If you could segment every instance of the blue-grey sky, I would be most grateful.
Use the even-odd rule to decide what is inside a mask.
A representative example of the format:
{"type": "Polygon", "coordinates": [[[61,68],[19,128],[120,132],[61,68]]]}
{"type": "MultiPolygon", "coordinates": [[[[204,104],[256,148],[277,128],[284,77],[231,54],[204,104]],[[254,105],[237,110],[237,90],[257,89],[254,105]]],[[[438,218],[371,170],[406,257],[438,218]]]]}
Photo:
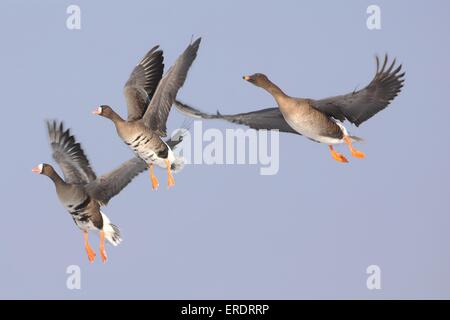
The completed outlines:
{"type": "MultiPolygon", "coordinates": [[[[450,154],[448,124],[450,113],[448,21],[449,1],[188,1],[79,1],[1,1],[0,6],[2,113],[2,199],[0,243],[0,298],[107,298],[192,299],[409,298],[450,298],[450,218],[448,190],[450,154]],[[170,192],[164,187],[153,193],[147,173],[141,175],[104,210],[121,229],[125,240],[118,248],[108,247],[109,263],[88,263],[81,234],[58,201],[50,180],[30,173],[33,166],[44,161],[53,164],[43,120],[56,117],[72,128],[98,174],[107,172],[131,156],[131,151],[118,139],[111,123],[90,113],[99,104],[111,104],[124,116],[126,111],[122,88],[134,65],[156,43],[163,48],[167,67],[183,51],[193,35],[203,37],[199,54],[178,97],[207,111],[242,112],[275,105],[270,95],[242,80],[243,73],[264,72],[290,95],[317,98],[348,92],[369,82],[374,72],[374,55],[388,53],[402,63],[407,73],[405,89],[390,107],[359,127],[348,126],[350,130],[368,141],[358,147],[367,154],[366,160],[352,159],[347,166],[332,160],[326,147],[295,135],[280,134],[280,170],[276,176],[261,176],[256,165],[191,165],[175,176],[177,185],[170,192]],[[382,30],[371,31],[366,28],[366,9],[371,3],[381,6],[382,30]],[[81,7],[81,30],[66,29],[66,8],[72,3],[81,7]],[[366,268],[373,263],[381,268],[382,290],[368,290],[366,268]],[[66,268],[70,265],[81,266],[81,290],[66,289],[66,268]]],[[[185,118],[172,109],[168,128],[177,128],[185,118]]],[[[236,128],[231,124],[216,121],[203,123],[204,128],[236,128]]],[[[163,187],[166,183],[165,171],[156,172],[163,187]]],[[[97,252],[98,238],[90,237],[97,252]]]]}

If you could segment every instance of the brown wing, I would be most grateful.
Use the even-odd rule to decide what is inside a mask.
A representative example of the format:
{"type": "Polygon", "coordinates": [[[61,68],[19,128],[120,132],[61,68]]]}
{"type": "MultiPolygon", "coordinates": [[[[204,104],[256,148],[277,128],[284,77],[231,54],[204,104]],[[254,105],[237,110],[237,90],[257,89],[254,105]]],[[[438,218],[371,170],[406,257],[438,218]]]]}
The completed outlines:
{"type": "Polygon", "coordinates": [[[110,199],[119,193],[139,174],[147,169],[147,164],[142,160],[136,157],[125,162],[109,173],[101,176],[87,185],[86,190],[89,195],[104,205],[108,203],[110,199]]]}
{"type": "Polygon", "coordinates": [[[70,133],[70,129],[65,130],[62,122],[52,121],[47,121],[48,133],[51,147],[53,151],[53,157],[60,167],[63,173],[66,183],[75,184],[86,184],[96,179],[96,176],[80,144],[76,142],[75,137],[70,133]]]}
{"type": "Polygon", "coordinates": [[[218,112],[215,115],[202,112],[175,99],[175,105],[178,110],[183,113],[194,118],[211,119],[220,119],[247,126],[251,128],[259,130],[262,129],[273,130],[275,129],[284,132],[298,134],[285,120],[278,108],[268,108],[252,112],[229,115],[223,115],[218,112]]]}
{"type": "Polygon", "coordinates": [[[166,122],[172,105],[179,90],[183,85],[187,76],[188,71],[196,57],[201,40],[201,38],[199,38],[188,46],[184,52],[178,58],[175,63],[165,75],[160,82],[146,112],[143,117],[144,123],[152,130],[156,132],[161,136],[167,136],[166,122]]]}
{"type": "Polygon", "coordinates": [[[396,60],[388,67],[388,58],[386,54],[381,70],[378,56],[376,59],[377,66],[376,73],[373,79],[364,89],[344,95],[332,97],[320,100],[312,100],[311,103],[314,108],[336,119],[343,121],[346,119],[358,126],[388,106],[393,99],[398,95],[403,86],[405,73],[400,73],[402,66],[395,67],[396,60]]]}
{"type": "Polygon", "coordinates": [[[163,60],[163,52],[156,46],[151,49],[134,69],[124,87],[124,93],[128,108],[128,121],[134,121],[142,118],[152,97],[155,92],[159,82],[162,77],[164,67],[163,60]]]}

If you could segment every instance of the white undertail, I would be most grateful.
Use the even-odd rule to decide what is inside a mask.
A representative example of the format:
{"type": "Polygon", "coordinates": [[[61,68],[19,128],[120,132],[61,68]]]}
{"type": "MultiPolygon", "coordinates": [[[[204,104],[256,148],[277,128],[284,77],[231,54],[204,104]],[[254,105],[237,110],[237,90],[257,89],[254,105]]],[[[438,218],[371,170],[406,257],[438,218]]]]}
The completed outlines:
{"type": "Polygon", "coordinates": [[[185,163],[185,159],[184,158],[180,156],[174,155],[175,158],[173,162],[172,161],[171,169],[174,173],[178,172],[183,169],[185,163]]]}
{"type": "Polygon", "coordinates": [[[119,228],[115,225],[111,223],[108,217],[102,212],[101,213],[103,221],[103,230],[105,234],[105,238],[109,241],[108,242],[115,246],[119,245],[122,241],[119,228]]]}
{"type": "MultiPolygon", "coordinates": [[[[185,162],[185,160],[182,156],[176,155],[172,149],[166,144],[169,150],[168,151],[168,160],[170,161],[171,165],[171,170],[175,173],[179,172],[184,166],[185,162]]],[[[162,165],[160,166],[164,167],[164,165],[162,165]]]]}

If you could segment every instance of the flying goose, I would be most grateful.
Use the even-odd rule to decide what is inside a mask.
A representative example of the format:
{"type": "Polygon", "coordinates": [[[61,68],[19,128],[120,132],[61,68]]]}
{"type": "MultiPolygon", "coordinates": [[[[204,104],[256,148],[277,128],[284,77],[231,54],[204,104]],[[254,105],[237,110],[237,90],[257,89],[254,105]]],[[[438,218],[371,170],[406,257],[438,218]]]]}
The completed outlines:
{"type": "MultiPolygon", "coordinates": [[[[118,227],[111,223],[108,217],[101,211],[101,207],[107,205],[110,199],[116,195],[131,182],[134,177],[147,169],[147,164],[142,160],[136,157],[125,162],[109,173],[97,178],[81,146],[71,134],[69,129],[65,129],[62,122],[53,121],[47,123],[48,132],[53,158],[59,165],[64,175],[63,180],[50,164],[42,163],[31,170],[36,173],[48,176],[54,183],[59,200],[71,215],[75,223],[83,232],[86,251],[90,262],[93,262],[96,254],[88,243],[88,231],[99,231],[100,237],[100,254],[104,264],[107,259],[104,243],[105,239],[116,247],[122,240],[118,227]]],[[[166,142],[173,147],[183,139],[170,140],[166,142]]]]}
{"type": "Polygon", "coordinates": [[[137,156],[145,161],[149,167],[153,191],[160,185],[154,174],[153,168],[154,164],[167,169],[169,188],[175,184],[171,171],[180,170],[183,164],[183,159],[174,155],[171,148],[160,138],[167,136],[166,122],[172,105],[179,89],[183,86],[189,69],[196,57],[201,39],[200,37],[186,48],[166,74],[162,77],[164,67],[163,60],[163,53],[157,45],[149,51],[134,69],[124,87],[124,92],[128,108],[128,118],[124,121],[109,105],[103,105],[97,108],[93,113],[110,119],[114,124],[119,137],[132,149],[137,156]]]}
{"type": "Polygon", "coordinates": [[[348,145],[352,156],[359,158],[364,158],[366,154],[355,149],[352,143],[363,139],[349,135],[347,129],[337,120],[342,121],[346,120],[358,126],[388,106],[391,101],[398,95],[403,86],[405,73],[400,73],[402,66],[395,67],[396,59],[388,67],[388,59],[387,54],[380,69],[380,60],[376,56],[376,72],[374,78],[365,88],[348,94],[317,100],[291,97],[287,95],[264,74],[258,73],[248,76],[244,76],[243,79],[269,92],[278,104],[278,108],[269,108],[252,112],[231,115],[213,114],[207,114],[179,101],[174,101],[178,110],[192,117],[207,119],[223,119],[234,123],[246,125],[254,129],[278,129],[279,131],[303,135],[313,141],[328,144],[332,157],[337,161],[344,163],[348,162],[346,157],[334,150],[333,145],[344,143],[348,145]]]}

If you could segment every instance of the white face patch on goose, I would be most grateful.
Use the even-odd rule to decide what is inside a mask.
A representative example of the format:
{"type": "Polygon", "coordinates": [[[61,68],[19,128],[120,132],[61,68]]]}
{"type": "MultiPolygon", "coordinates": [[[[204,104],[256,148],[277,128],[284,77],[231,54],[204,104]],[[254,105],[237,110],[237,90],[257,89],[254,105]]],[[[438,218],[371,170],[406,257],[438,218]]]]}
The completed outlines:
{"type": "Polygon", "coordinates": [[[32,168],[32,172],[35,173],[42,174],[43,170],[43,164],[39,164],[38,166],[32,168]]]}

